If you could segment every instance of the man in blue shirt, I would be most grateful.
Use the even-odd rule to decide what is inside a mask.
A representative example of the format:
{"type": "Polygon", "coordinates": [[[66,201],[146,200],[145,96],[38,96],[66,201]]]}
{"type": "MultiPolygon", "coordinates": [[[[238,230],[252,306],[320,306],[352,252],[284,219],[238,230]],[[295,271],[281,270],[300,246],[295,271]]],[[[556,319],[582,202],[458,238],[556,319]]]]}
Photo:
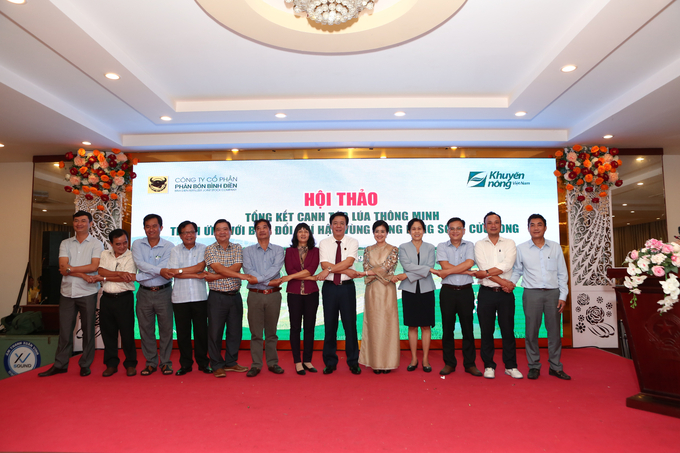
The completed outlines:
{"type": "Polygon", "coordinates": [[[248,309],[248,319],[251,335],[250,345],[252,360],[252,365],[246,377],[256,377],[263,365],[262,357],[263,351],[263,329],[265,336],[266,358],[269,371],[281,375],[284,371],[278,364],[277,344],[278,338],[276,332],[281,305],[280,271],[284,263],[284,251],[282,247],[270,243],[271,229],[270,221],[265,219],[255,220],[254,226],[258,243],[247,247],[243,249],[243,271],[247,275],[249,293],[247,301],[248,309]]]}
{"type": "Polygon", "coordinates": [[[440,304],[442,319],[442,346],[445,365],[439,375],[447,375],[455,371],[456,367],[454,331],[457,315],[460,322],[463,340],[463,355],[465,372],[478,376],[483,375],[475,365],[476,355],[473,330],[474,294],[472,287],[473,279],[471,269],[474,264],[474,244],[463,239],[465,232],[465,221],[455,216],[447,222],[449,241],[438,244],[437,249],[437,260],[442,268],[435,273],[442,278],[442,287],[440,293],[440,304]]]}
{"type": "Polygon", "coordinates": [[[144,217],[144,224],[145,238],[135,240],[131,248],[134,261],[138,269],[137,280],[139,287],[137,294],[137,300],[136,311],[140,332],[142,351],[146,359],[146,368],[141,371],[141,376],[147,376],[155,372],[159,363],[159,357],[156,344],[155,327],[157,318],[158,322],[160,341],[160,363],[163,374],[168,375],[172,374],[172,363],[170,359],[172,348],[173,325],[172,288],[169,274],[166,278],[160,274],[163,269],[167,270],[168,261],[174,244],[160,237],[162,229],[162,218],[156,214],[150,214],[144,217]]]}
{"type": "Polygon", "coordinates": [[[528,378],[535,379],[539,378],[541,365],[538,343],[538,334],[543,315],[545,315],[545,324],[548,336],[548,346],[550,370],[549,374],[565,380],[572,378],[563,371],[563,366],[561,362],[560,316],[565,307],[568,290],[568,274],[565,260],[560,244],[544,238],[547,227],[545,218],[539,214],[532,214],[528,220],[528,231],[532,239],[517,246],[517,255],[511,279],[512,283],[517,283],[520,277],[523,277],[523,304],[526,328],[525,343],[529,369],[528,378]]]}
{"type": "Polygon", "coordinates": [[[208,333],[207,292],[205,278],[205,244],[196,243],[196,237],[198,228],[196,223],[189,221],[181,222],[177,229],[182,242],[171,250],[167,272],[161,273],[174,278],[172,297],[174,315],[177,334],[177,342],[180,353],[180,369],[176,372],[176,376],[181,376],[191,371],[194,361],[192,357],[192,322],[194,335],[193,355],[200,370],[207,374],[213,372],[209,362],[208,353],[208,333]]]}
{"type": "Polygon", "coordinates": [[[81,377],[91,375],[90,367],[94,359],[95,345],[95,315],[99,282],[103,279],[97,275],[103,246],[101,242],[88,232],[92,221],[92,215],[84,211],[78,211],[73,216],[73,225],[76,235],[62,241],[59,250],[59,269],[62,276],[59,309],[59,339],[54,364],[49,370],[39,374],[39,378],[67,372],[73,348],[73,333],[78,313],[80,313],[83,336],[83,352],[79,361],[81,377]]]}

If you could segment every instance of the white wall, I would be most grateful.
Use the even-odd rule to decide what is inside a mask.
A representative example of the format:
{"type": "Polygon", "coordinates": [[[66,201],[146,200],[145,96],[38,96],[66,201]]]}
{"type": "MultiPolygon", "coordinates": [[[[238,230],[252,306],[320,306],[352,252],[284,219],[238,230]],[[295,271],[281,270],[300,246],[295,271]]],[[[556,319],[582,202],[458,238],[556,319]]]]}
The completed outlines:
{"type": "Polygon", "coordinates": [[[669,241],[680,242],[680,240],[674,238],[674,236],[679,236],[678,227],[680,227],[680,147],[673,149],[664,149],[663,166],[667,224],[669,241]]]}
{"type": "MultiPolygon", "coordinates": [[[[16,301],[29,256],[30,229],[31,225],[33,171],[33,162],[20,162],[18,163],[0,163],[0,212],[3,218],[2,227],[3,231],[0,249],[0,317],[9,315],[16,301]]],[[[26,297],[24,292],[22,299],[26,297]]]]}

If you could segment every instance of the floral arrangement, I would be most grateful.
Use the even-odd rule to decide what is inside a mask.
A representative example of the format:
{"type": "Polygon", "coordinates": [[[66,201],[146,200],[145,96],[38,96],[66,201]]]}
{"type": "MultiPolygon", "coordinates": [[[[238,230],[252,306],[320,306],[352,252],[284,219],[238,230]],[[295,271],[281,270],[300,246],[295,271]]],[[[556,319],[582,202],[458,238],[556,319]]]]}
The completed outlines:
{"type": "MultiPolygon", "coordinates": [[[[138,163],[137,158],[130,161],[126,155],[118,149],[114,148],[108,153],[96,150],[89,152],[82,148],[75,153],[67,152],[64,159],[70,164],[64,179],[69,183],[63,188],[68,192],[78,195],[83,194],[87,200],[94,200],[94,197],[99,197],[101,203],[96,208],[102,211],[106,208],[101,204],[112,200],[116,200],[126,192],[131,192],[131,184],[136,175],[133,170],[133,165],[138,163]]],[[[60,168],[65,168],[67,163],[63,161],[58,163],[60,168]]]]}
{"type": "Polygon", "coordinates": [[[648,276],[665,277],[660,283],[666,296],[657,303],[662,306],[657,310],[661,313],[668,312],[677,301],[680,294],[680,283],[677,278],[678,266],[680,266],[680,244],[676,243],[666,244],[656,239],[651,239],[645,242],[645,247],[640,250],[634,250],[629,253],[623,264],[628,266],[627,271],[629,275],[624,278],[624,286],[629,289],[633,296],[630,307],[635,308],[637,304],[637,296],[641,291],[637,288],[648,276]]]}
{"type": "Polygon", "coordinates": [[[586,202],[585,210],[593,211],[593,204],[597,205],[601,199],[607,196],[612,184],[619,188],[623,183],[618,174],[617,170],[623,162],[616,157],[620,151],[615,148],[609,150],[603,146],[596,146],[589,147],[576,144],[572,147],[568,147],[554,153],[557,160],[557,169],[553,173],[565,184],[567,191],[575,191],[580,194],[576,197],[579,202],[586,202]]]}

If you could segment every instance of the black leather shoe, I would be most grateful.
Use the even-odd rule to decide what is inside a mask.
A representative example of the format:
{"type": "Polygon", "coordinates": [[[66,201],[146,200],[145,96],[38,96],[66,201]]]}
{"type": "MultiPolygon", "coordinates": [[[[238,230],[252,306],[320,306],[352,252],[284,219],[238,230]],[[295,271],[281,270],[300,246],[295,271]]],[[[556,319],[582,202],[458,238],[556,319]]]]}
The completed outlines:
{"type": "Polygon", "coordinates": [[[423,371],[429,373],[432,371],[432,367],[431,366],[427,366],[423,365],[423,371]]]}
{"type": "Polygon", "coordinates": [[[549,370],[549,375],[558,377],[560,379],[567,380],[571,380],[571,377],[568,375],[563,371],[556,371],[552,369],[549,370]]]}
{"type": "Polygon", "coordinates": [[[332,374],[336,369],[336,367],[334,366],[326,366],[323,370],[323,374],[332,374]]]}
{"type": "Polygon", "coordinates": [[[418,366],[418,360],[415,365],[411,365],[407,366],[407,371],[411,372],[412,371],[416,370],[418,366]]]}
{"type": "Polygon", "coordinates": [[[275,374],[283,374],[285,370],[277,364],[268,368],[270,372],[272,372],[275,374]]]}
{"type": "Polygon", "coordinates": [[[315,373],[319,372],[318,371],[317,369],[312,366],[313,367],[309,367],[303,363],[303,369],[310,372],[315,373]]]}
{"type": "Polygon", "coordinates": [[[80,376],[85,377],[85,376],[89,376],[91,373],[91,371],[89,367],[81,367],[80,372],[80,376]]]}
{"type": "Polygon", "coordinates": [[[212,374],[214,370],[209,366],[205,367],[206,368],[199,367],[199,371],[201,371],[206,374],[212,374]]]}
{"type": "Polygon", "coordinates": [[[361,368],[357,365],[355,366],[350,366],[349,368],[352,374],[358,375],[361,374],[361,368]]]}
{"type": "Polygon", "coordinates": [[[306,371],[303,369],[301,370],[296,370],[296,373],[299,375],[306,375],[306,371]]]}
{"type": "Polygon", "coordinates": [[[381,370],[377,370],[375,369],[373,370],[374,374],[382,374],[383,371],[381,370]]]}
{"type": "Polygon", "coordinates": [[[192,367],[182,367],[175,373],[177,376],[181,376],[187,374],[187,373],[192,371],[192,367]]]}
{"type": "Polygon", "coordinates": [[[392,371],[390,370],[383,370],[383,372],[382,370],[383,374],[388,374],[392,371]]]}
{"type": "Polygon", "coordinates": [[[67,369],[58,368],[54,366],[51,367],[51,368],[44,372],[38,374],[39,377],[45,377],[52,376],[58,374],[66,373],[67,369]]]}
{"type": "Polygon", "coordinates": [[[260,371],[260,369],[258,368],[252,367],[254,368],[250,368],[250,369],[246,374],[247,377],[254,377],[258,375],[260,371]]]}
{"type": "Polygon", "coordinates": [[[537,380],[540,375],[540,369],[534,368],[529,370],[527,377],[529,379],[535,380],[536,378],[537,380]]]}

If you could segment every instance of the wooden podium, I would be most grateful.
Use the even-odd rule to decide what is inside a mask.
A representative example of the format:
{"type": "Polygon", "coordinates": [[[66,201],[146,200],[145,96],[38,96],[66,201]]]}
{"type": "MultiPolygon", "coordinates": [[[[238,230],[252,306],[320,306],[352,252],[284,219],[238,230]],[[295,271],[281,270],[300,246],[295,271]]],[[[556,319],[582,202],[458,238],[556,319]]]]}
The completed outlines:
{"type": "MultiPolygon", "coordinates": [[[[628,338],[630,351],[635,367],[641,393],[627,398],[625,406],[680,418],[680,303],[676,303],[671,310],[661,315],[657,311],[660,306],[657,301],[666,297],[659,283],[662,279],[649,276],[639,287],[642,293],[637,296],[637,308],[631,308],[630,303],[632,296],[625,286],[615,286],[617,301],[623,310],[622,315],[628,338]]],[[[608,269],[607,275],[611,278],[623,278],[628,275],[625,268],[608,269]]]]}

